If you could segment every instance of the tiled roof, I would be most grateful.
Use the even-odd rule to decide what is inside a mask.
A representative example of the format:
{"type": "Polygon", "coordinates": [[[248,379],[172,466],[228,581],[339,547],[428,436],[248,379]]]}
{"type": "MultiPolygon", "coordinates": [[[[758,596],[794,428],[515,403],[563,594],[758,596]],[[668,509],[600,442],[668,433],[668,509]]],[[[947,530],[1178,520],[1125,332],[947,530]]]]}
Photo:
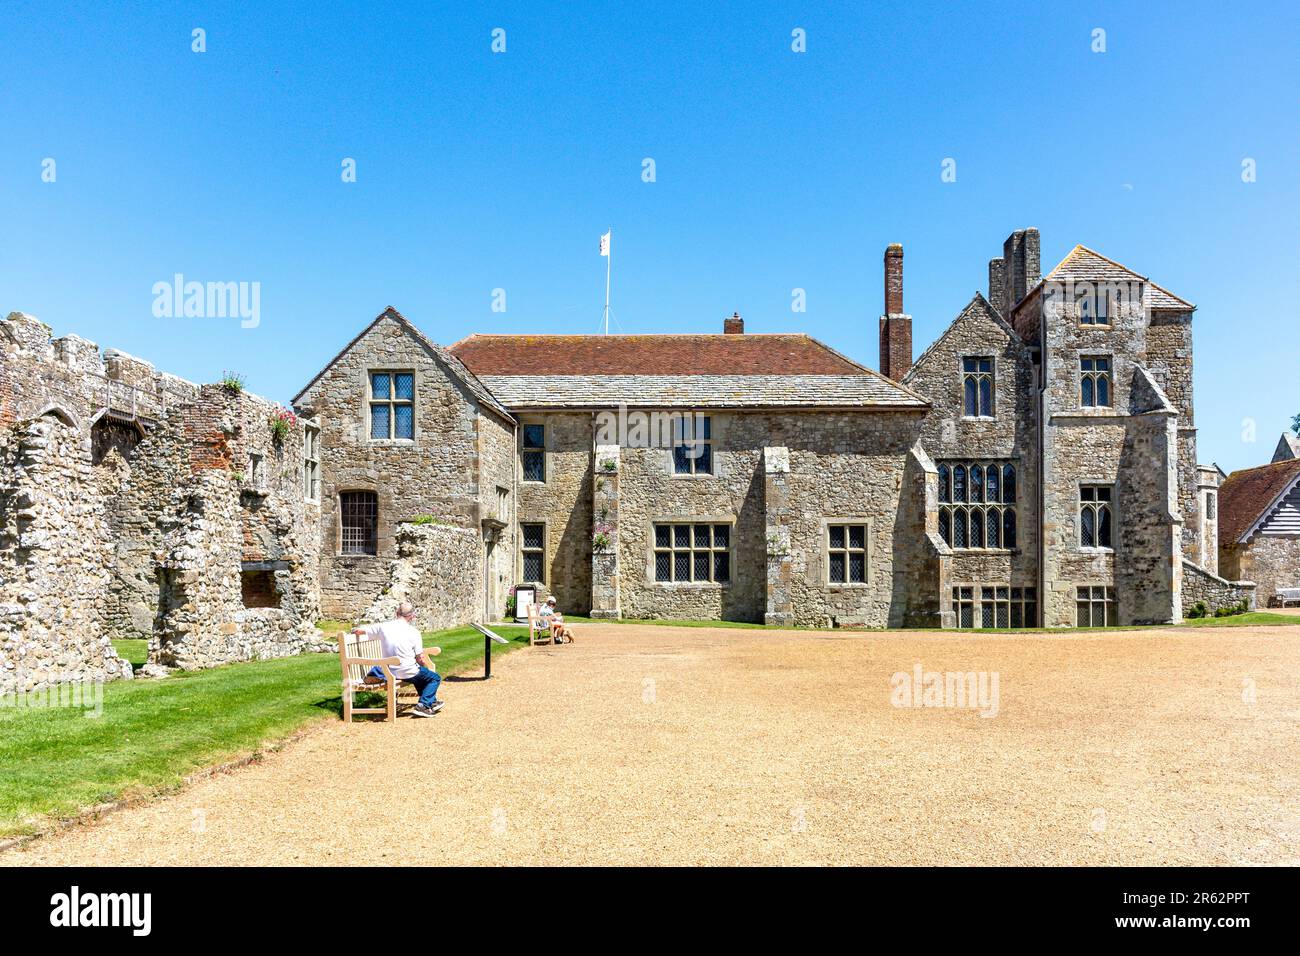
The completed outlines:
{"type": "Polygon", "coordinates": [[[1193,304],[1173,294],[1149,279],[1085,246],[1076,245],[1062,261],[1044,277],[1044,281],[1104,281],[1113,277],[1117,269],[1149,285],[1149,306],[1154,309],[1168,309],[1187,310],[1196,308],[1193,304]]]}
{"type": "Polygon", "coordinates": [[[523,335],[471,335],[449,347],[477,376],[526,375],[542,369],[549,375],[725,375],[729,376],[798,375],[844,375],[875,374],[807,335],[799,334],[523,335]]]}
{"type": "Polygon", "coordinates": [[[1220,540],[1226,543],[1237,543],[1255,525],[1300,476],[1300,458],[1233,472],[1219,488],[1219,522],[1220,540]]]}
{"type": "Polygon", "coordinates": [[[927,408],[926,400],[876,373],[845,375],[786,374],[776,375],[747,374],[641,375],[482,375],[483,382],[503,403],[512,408],[606,408],[621,405],[644,407],[786,408],[791,407],[838,407],[927,408]]]}

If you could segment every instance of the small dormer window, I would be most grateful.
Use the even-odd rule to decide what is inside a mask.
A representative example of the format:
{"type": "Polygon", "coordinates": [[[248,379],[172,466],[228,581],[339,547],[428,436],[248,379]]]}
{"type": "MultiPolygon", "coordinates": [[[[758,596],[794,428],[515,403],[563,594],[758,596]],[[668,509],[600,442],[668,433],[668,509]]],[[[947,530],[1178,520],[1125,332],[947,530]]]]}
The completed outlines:
{"type": "Polygon", "coordinates": [[[1103,285],[1088,284],[1078,291],[1076,299],[1080,326],[1110,326],[1113,302],[1110,289],[1103,285]]]}

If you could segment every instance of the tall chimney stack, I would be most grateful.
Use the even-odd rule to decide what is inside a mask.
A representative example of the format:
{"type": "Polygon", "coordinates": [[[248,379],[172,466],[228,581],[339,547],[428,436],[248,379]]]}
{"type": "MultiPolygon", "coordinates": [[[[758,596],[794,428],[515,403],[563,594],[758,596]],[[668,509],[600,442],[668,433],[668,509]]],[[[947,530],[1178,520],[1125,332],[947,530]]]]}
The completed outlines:
{"type": "Polygon", "coordinates": [[[1041,278],[1040,249],[1040,236],[1037,227],[1014,231],[1006,240],[1003,247],[1004,293],[1006,307],[1001,309],[1005,315],[1016,305],[1037,285],[1041,278]]]}
{"type": "Polygon", "coordinates": [[[734,312],[732,317],[724,319],[724,334],[744,334],[744,324],[743,319],[738,312],[734,312]]]}
{"type": "Polygon", "coordinates": [[[912,340],[911,317],[903,312],[903,248],[901,244],[890,244],[884,253],[884,283],[885,313],[880,320],[880,370],[883,375],[899,382],[912,367],[912,340]]]}

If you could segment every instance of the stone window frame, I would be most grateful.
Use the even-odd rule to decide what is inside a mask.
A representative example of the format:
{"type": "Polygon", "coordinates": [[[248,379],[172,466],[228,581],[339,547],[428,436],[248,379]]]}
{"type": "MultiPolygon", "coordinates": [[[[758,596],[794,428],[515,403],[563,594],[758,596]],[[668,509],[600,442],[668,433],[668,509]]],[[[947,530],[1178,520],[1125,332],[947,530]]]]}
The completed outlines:
{"type": "Polygon", "coordinates": [[[302,472],[302,486],[305,501],[319,504],[321,487],[320,472],[320,443],[321,427],[317,421],[304,421],[304,430],[302,472]]]}
{"type": "Polygon", "coordinates": [[[335,498],[338,519],[335,523],[335,556],[346,558],[376,558],[380,556],[381,523],[379,494],[376,489],[363,487],[350,487],[337,490],[335,498]],[[374,530],[375,546],[374,552],[364,551],[343,551],[344,527],[344,496],[350,494],[368,494],[374,496],[375,504],[374,530]]]}
{"type": "MultiPolygon", "coordinates": [[[[693,422],[700,418],[705,422],[703,429],[707,435],[692,438],[689,443],[708,446],[708,470],[698,470],[699,457],[685,459],[690,463],[690,471],[678,471],[677,448],[687,446],[683,437],[683,444],[677,444],[677,434],[673,435],[674,443],[668,450],[667,461],[667,469],[670,477],[680,479],[709,478],[719,475],[716,454],[716,443],[717,439],[715,417],[711,409],[701,412],[693,410],[689,413],[693,422]]],[[[680,418],[676,422],[684,420],[680,418]]],[[[684,415],[688,413],[678,413],[684,415]]]]}
{"type": "Polygon", "coordinates": [[[1078,528],[1076,536],[1076,545],[1080,551],[1088,553],[1112,553],[1116,551],[1117,523],[1118,514],[1116,486],[1115,481],[1097,480],[1081,480],[1077,482],[1076,495],[1078,528]],[[1101,519],[1104,512],[1108,519],[1110,545],[1095,544],[1086,546],[1083,542],[1083,514],[1086,509],[1094,512],[1093,526],[1094,532],[1094,540],[1100,540],[1101,519]],[[1085,488],[1095,492],[1100,489],[1107,491],[1107,496],[1104,500],[1096,494],[1091,500],[1085,500],[1084,495],[1085,488]]]}
{"type": "MultiPolygon", "coordinates": [[[[1087,281],[1078,284],[1082,289],[1076,286],[1073,304],[1078,328],[1083,329],[1113,329],[1115,308],[1118,304],[1118,297],[1113,301],[1110,292],[1115,283],[1087,281]],[[1083,303],[1088,301],[1097,302],[1099,290],[1102,294],[1101,298],[1106,304],[1105,321],[1085,322],[1083,303]]],[[[1096,316],[1095,308],[1092,313],[1096,316]]]]}
{"type": "Polygon", "coordinates": [[[549,540],[549,522],[543,518],[538,520],[519,521],[519,540],[517,573],[521,582],[530,583],[536,583],[549,587],[549,582],[547,554],[547,547],[549,540]],[[526,577],[525,566],[525,552],[540,554],[541,566],[541,576],[535,580],[526,577]],[[541,548],[526,547],[525,543],[526,539],[524,530],[525,526],[541,526],[542,531],[541,548]]]}
{"type": "Polygon", "coordinates": [[[876,563],[875,518],[863,515],[849,515],[845,516],[823,516],[820,521],[820,545],[819,550],[822,565],[819,577],[823,588],[832,592],[860,590],[873,588],[876,583],[875,567],[876,563]],[[830,528],[834,525],[865,525],[866,580],[862,582],[831,582],[830,577],[830,528]]]}
{"type": "Polygon", "coordinates": [[[950,534],[942,539],[955,551],[976,554],[1016,554],[1021,550],[1020,541],[1019,505],[1022,499],[1021,481],[1022,475],[1022,460],[1018,457],[1005,458],[945,458],[936,460],[936,471],[940,476],[947,475],[947,481],[940,485],[938,499],[941,537],[943,519],[947,514],[950,534]],[[983,522],[982,538],[986,544],[974,548],[967,544],[960,547],[951,542],[954,517],[961,511],[967,523],[967,543],[970,539],[969,529],[970,515],[973,511],[979,511],[983,522]],[[955,500],[955,472],[958,467],[964,468],[967,475],[965,500],[955,500]],[[975,467],[981,472],[982,501],[970,501],[972,483],[970,477],[975,467]],[[998,501],[988,501],[988,473],[990,468],[996,469],[998,480],[998,501]],[[987,547],[989,516],[996,514],[999,543],[996,547],[987,547]],[[1014,497],[1007,501],[1007,472],[1009,468],[1011,472],[1014,497]],[[1006,544],[1008,537],[1014,537],[1012,545],[1006,544]]]}
{"type": "Polygon", "coordinates": [[[1075,585],[1076,622],[1074,626],[1081,628],[1110,627],[1118,626],[1118,606],[1115,586],[1106,584],[1075,585]],[[1088,607],[1089,624],[1080,624],[1080,612],[1085,603],[1088,607]],[[1098,607],[1102,608],[1102,624],[1095,623],[1098,607]]]}
{"type": "Polygon", "coordinates": [[[960,378],[959,398],[962,419],[970,421],[996,421],[998,405],[996,389],[999,369],[998,355],[990,353],[963,353],[958,356],[958,367],[960,378]],[[966,389],[967,379],[972,377],[976,378],[976,404],[979,405],[978,383],[981,378],[987,377],[989,384],[989,393],[990,413],[986,415],[982,414],[971,415],[966,412],[966,389]],[[987,372],[979,370],[969,371],[964,367],[967,361],[989,361],[991,369],[987,372]]]}
{"type": "Polygon", "coordinates": [[[541,417],[521,417],[519,427],[520,482],[524,484],[543,485],[547,483],[549,476],[549,457],[547,445],[550,438],[550,430],[545,419],[541,417]],[[541,454],[542,477],[538,479],[526,477],[525,454],[541,454]],[[527,428],[536,426],[543,428],[542,445],[526,445],[527,428]]]}
{"type": "Polygon", "coordinates": [[[647,523],[646,572],[646,584],[651,587],[669,589],[723,590],[730,588],[736,581],[736,531],[737,517],[733,515],[709,515],[695,516],[670,515],[651,517],[647,523]],[[656,578],[656,553],[666,550],[656,546],[656,525],[683,526],[690,528],[690,544],[684,550],[676,546],[675,539],[671,539],[667,553],[674,555],[683,550],[692,556],[692,578],[694,571],[694,553],[707,550],[713,555],[724,551],[714,546],[716,539],[716,526],[727,525],[728,542],[725,552],[728,556],[728,580],[722,582],[715,580],[716,564],[714,560],[710,560],[709,580],[661,581],[656,578]],[[708,548],[696,548],[694,525],[710,525],[710,544],[708,548]]]}
{"type": "Polygon", "coordinates": [[[1087,413],[1100,413],[1113,414],[1116,407],[1116,394],[1115,390],[1116,372],[1114,354],[1111,352],[1088,350],[1079,352],[1075,366],[1078,379],[1076,392],[1080,409],[1087,413]],[[1096,400],[1097,390],[1096,384],[1099,377],[1106,379],[1108,403],[1099,405],[1096,400]],[[1099,359],[1108,361],[1108,369],[1104,372],[1096,370],[1085,370],[1082,364],[1086,361],[1099,359]],[[1084,404],[1083,385],[1090,378],[1093,383],[1093,405],[1084,404]]]}
{"type": "Polygon", "coordinates": [[[991,584],[981,582],[958,583],[952,586],[952,607],[956,629],[967,630],[1037,628],[1040,609],[1036,585],[991,584]],[[971,624],[963,624],[963,609],[969,609],[971,624]],[[993,622],[990,626],[983,623],[986,611],[993,615],[993,622]],[[1006,624],[999,622],[999,612],[1006,609],[1006,624]],[[1020,624],[1013,623],[1013,612],[1019,610],[1020,624]]]}
{"type": "Polygon", "coordinates": [[[362,417],[368,444],[391,447],[411,447],[417,444],[420,436],[417,408],[421,385],[419,371],[407,364],[367,366],[364,370],[362,417]],[[410,405],[412,418],[412,438],[377,438],[372,435],[372,405],[388,404],[389,410],[390,435],[395,427],[395,410],[397,406],[410,405]],[[410,374],[412,378],[412,396],[410,401],[396,399],[394,394],[397,374],[410,374]],[[373,376],[377,374],[386,374],[391,377],[390,398],[378,399],[373,396],[373,376]]]}
{"type": "Polygon", "coordinates": [[[247,490],[257,492],[263,491],[265,484],[264,454],[256,451],[248,451],[248,469],[245,478],[247,490]]]}

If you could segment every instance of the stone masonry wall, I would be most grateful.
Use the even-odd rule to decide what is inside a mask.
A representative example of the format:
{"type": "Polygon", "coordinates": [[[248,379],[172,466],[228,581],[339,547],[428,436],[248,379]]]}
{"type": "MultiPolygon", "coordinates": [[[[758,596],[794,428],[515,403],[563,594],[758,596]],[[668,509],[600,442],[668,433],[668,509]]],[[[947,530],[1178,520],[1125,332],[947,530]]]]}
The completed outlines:
{"type": "Polygon", "coordinates": [[[1257,599],[1260,606],[1273,606],[1277,604],[1276,595],[1278,588],[1300,588],[1300,537],[1275,535],[1255,535],[1247,545],[1226,545],[1220,549],[1220,572],[1233,580],[1253,582],[1256,586],[1257,599]]]}
{"type": "Polygon", "coordinates": [[[416,625],[424,631],[445,629],[484,620],[484,609],[481,599],[481,543],[476,530],[448,525],[407,523],[400,526],[395,534],[396,556],[389,564],[387,585],[361,616],[362,622],[373,623],[394,619],[400,602],[410,601],[417,610],[416,625]]]}
{"type": "Polygon", "coordinates": [[[1234,606],[1245,600],[1249,610],[1256,609],[1257,594],[1271,593],[1258,590],[1255,583],[1247,581],[1230,581],[1208,572],[1188,560],[1183,565],[1183,585],[1182,596],[1184,613],[1198,603],[1203,603],[1211,616],[1220,608],[1234,606]]]}

